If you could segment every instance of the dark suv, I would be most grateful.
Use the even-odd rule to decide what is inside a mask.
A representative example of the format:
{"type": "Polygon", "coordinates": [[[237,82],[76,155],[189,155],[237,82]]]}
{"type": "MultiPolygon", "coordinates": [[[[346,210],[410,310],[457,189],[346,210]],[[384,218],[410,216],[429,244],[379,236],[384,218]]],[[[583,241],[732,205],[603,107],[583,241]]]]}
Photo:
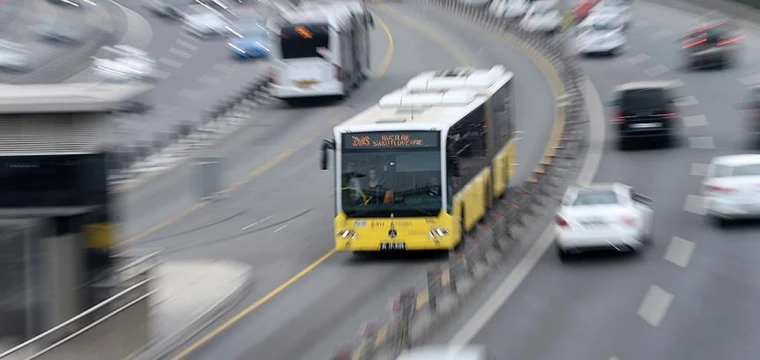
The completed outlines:
{"type": "Polygon", "coordinates": [[[736,57],[736,53],[739,48],[739,41],[745,37],[739,33],[739,29],[730,22],[726,21],[720,21],[695,30],[691,32],[682,38],[682,50],[686,68],[719,67],[723,68],[731,66],[736,57]]]}
{"type": "Polygon", "coordinates": [[[612,121],[617,125],[619,133],[619,147],[624,150],[632,143],[653,140],[659,140],[671,144],[677,136],[680,125],[680,118],[671,84],[666,82],[637,82],[620,85],[615,90],[614,99],[610,105],[614,108],[614,112],[612,121]]]}

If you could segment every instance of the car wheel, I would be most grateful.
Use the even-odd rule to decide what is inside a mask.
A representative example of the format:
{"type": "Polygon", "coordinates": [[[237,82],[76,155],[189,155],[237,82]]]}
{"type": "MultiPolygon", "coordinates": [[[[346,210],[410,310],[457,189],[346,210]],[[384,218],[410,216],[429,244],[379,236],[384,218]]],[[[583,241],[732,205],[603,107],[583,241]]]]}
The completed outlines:
{"type": "Polygon", "coordinates": [[[730,220],[726,218],[715,216],[713,216],[712,219],[716,226],[720,228],[725,228],[729,226],[730,224],[730,220]]]}
{"type": "Polygon", "coordinates": [[[556,245],[556,249],[558,258],[563,262],[567,261],[570,257],[570,255],[567,251],[563,250],[560,246],[556,245]]]}
{"type": "Polygon", "coordinates": [[[629,141],[624,139],[619,139],[618,142],[618,149],[622,151],[628,150],[630,147],[629,141]]]}

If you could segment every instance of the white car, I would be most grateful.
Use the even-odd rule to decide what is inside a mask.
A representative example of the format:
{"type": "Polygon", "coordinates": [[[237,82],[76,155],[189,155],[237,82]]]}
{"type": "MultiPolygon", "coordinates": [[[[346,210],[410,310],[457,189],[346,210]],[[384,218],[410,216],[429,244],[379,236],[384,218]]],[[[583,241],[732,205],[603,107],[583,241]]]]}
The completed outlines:
{"type": "Polygon", "coordinates": [[[522,17],[528,9],[529,5],[528,0],[501,0],[492,2],[489,7],[489,11],[496,17],[500,17],[510,19],[516,19],[522,17]]]}
{"type": "Polygon", "coordinates": [[[460,347],[455,346],[435,345],[431,345],[410,349],[405,351],[398,356],[395,360],[497,360],[484,346],[469,345],[460,347]]]}
{"type": "Polygon", "coordinates": [[[0,69],[15,71],[23,71],[28,69],[30,65],[30,53],[24,45],[6,40],[0,40],[0,69]]]}
{"type": "Polygon", "coordinates": [[[144,51],[128,45],[114,45],[101,48],[93,58],[93,66],[95,74],[100,78],[107,81],[126,81],[130,80],[147,81],[152,81],[156,80],[156,62],[144,51]]]}
{"type": "Polygon", "coordinates": [[[708,172],[704,181],[702,193],[706,214],[713,219],[720,225],[727,225],[731,220],[740,219],[755,219],[760,218],[760,154],[742,154],[723,156],[714,158],[708,168],[708,172]]]}
{"type": "Polygon", "coordinates": [[[520,22],[520,27],[524,30],[530,32],[557,32],[561,30],[562,26],[562,16],[555,0],[542,0],[531,3],[533,4],[528,9],[520,22]]]}
{"type": "Polygon", "coordinates": [[[616,17],[626,28],[630,25],[632,17],[632,8],[630,0],[603,0],[592,8],[589,15],[598,14],[607,14],[616,17]]]}
{"type": "Polygon", "coordinates": [[[556,217],[555,236],[559,257],[564,260],[570,255],[592,250],[616,250],[621,252],[636,251],[653,240],[653,211],[650,206],[651,199],[637,193],[629,186],[619,183],[604,184],[598,183],[584,187],[578,186],[569,187],[562,200],[556,217]]]}
{"type": "Polygon", "coordinates": [[[188,32],[200,38],[206,38],[222,36],[228,33],[229,22],[223,15],[206,4],[189,5],[184,9],[180,10],[183,23],[183,29],[188,32]]]}
{"type": "Polygon", "coordinates": [[[595,54],[603,53],[601,54],[618,55],[623,51],[627,43],[627,37],[624,31],[622,24],[616,21],[614,17],[607,17],[594,15],[588,17],[577,27],[575,40],[577,52],[582,55],[595,54]]]}

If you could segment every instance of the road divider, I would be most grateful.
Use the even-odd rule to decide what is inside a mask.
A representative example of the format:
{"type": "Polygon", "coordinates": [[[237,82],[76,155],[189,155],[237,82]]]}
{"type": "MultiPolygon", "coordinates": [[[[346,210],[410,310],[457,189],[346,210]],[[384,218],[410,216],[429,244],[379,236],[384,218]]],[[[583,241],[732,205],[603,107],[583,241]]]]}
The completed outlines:
{"type": "Polygon", "coordinates": [[[494,271],[508,256],[511,251],[534,241],[536,231],[546,226],[557,200],[564,192],[574,175],[580,172],[582,155],[587,147],[588,121],[582,85],[584,78],[572,50],[568,50],[562,34],[552,36],[526,32],[505,19],[494,18],[484,10],[464,5],[456,0],[427,0],[433,4],[464,17],[503,37],[506,42],[529,54],[550,82],[558,102],[558,113],[546,152],[529,180],[510,187],[502,200],[494,204],[482,225],[467,236],[461,249],[450,253],[448,262],[442,266],[437,265],[427,269],[427,282],[424,288],[407,289],[391,300],[391,311],[387,320],[367,323],[362,326],[356,339],[340,347],[332,357],[336,360],[394,359],[404,349],[421,344],[438,328],[459,310],[460,306],[494,271]]]}

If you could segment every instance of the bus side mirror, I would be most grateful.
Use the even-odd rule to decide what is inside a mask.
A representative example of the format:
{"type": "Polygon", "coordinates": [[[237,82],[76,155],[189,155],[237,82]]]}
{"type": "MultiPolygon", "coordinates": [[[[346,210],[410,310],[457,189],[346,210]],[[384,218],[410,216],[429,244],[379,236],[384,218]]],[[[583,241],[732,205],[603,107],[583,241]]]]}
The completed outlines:
{"type": "Polygon", "coordinates": [[[461,177],[460,164],[457,156],[453,155],[449,156],[448,163],[448,174],[454,177],[461,177]]]}
{"type": "Polygon", "coordinates": [[[323,140],[321,148],[320,161],[320,166],[321,170],[327,170],[328,168],[328,162],[327,151],[330,150],[334,150],[335,148],[335,143],[332,141],[327,140],[323,140]]]}

